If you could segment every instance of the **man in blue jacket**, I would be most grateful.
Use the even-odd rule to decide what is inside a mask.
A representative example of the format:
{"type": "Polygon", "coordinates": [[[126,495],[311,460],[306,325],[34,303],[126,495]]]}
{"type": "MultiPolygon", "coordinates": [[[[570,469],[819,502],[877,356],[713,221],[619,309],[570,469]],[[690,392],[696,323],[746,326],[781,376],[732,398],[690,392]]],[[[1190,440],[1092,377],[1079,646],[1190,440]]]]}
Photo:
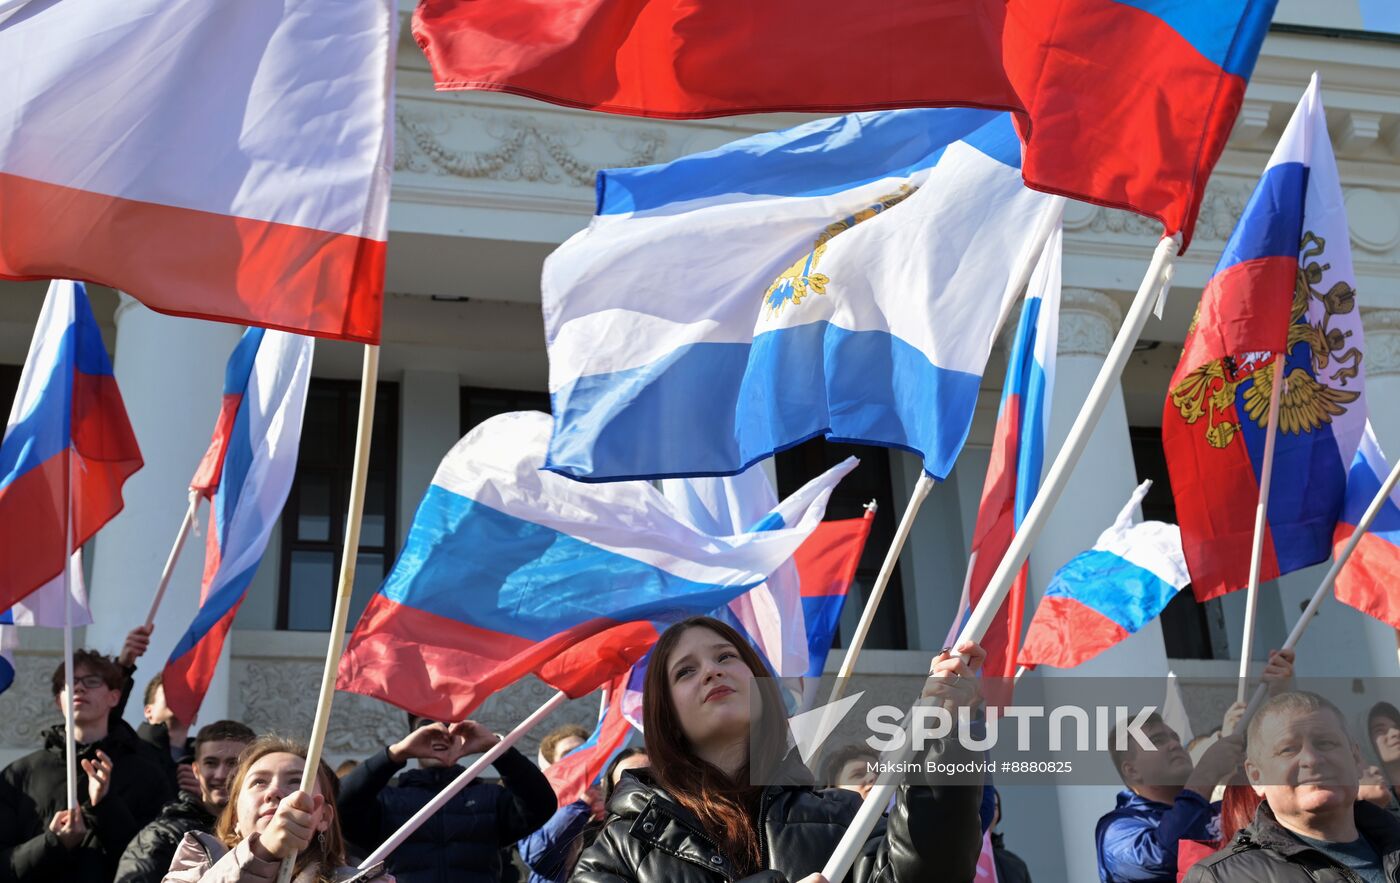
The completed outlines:
{"type": "MultiPolygon", "coordinates": [[[[1111,750],[1113,761],[1126,789],[1119,793],[1116,807],[1097,822],[1095,837],[1101,883],[1176,883],[1178,842],[1182,839],[1209,841],[1219,839],[1219,803],[1210,802],[1216,786],[1228,782],[1244,761],[1243,735],[1223,734],[1194,764],[1175,731],[1155,712],[1141,729],[1154,748],[1148,751],[1131,738],[1125,751],[1111,750]]],[[[1285,689],[1292,677],[1293,651],[1272,652],[1263,676],[1271,692],[1285,689]]]]}
{"type": "MultiPolygon", "coordinates": [[[[556,797],[547,779],[530,760],[511,747],[492,764],[501,777],[501,784],[477,780],[466,786],[388,858],[388,870],[402,883],[501,883],[503,850],[544,825],[556,808],[556,797]]],[[[448,725],[410,717],[410,734],[365,760],[341,780],[337,808],[345,837],[368,854],[441,791],[462,771],[456,761],[465,756],[486,751],[500,738],[472,721],[448,725]],[[417,759],[419,768],[400,773],[409,759],[417,759]]]]}

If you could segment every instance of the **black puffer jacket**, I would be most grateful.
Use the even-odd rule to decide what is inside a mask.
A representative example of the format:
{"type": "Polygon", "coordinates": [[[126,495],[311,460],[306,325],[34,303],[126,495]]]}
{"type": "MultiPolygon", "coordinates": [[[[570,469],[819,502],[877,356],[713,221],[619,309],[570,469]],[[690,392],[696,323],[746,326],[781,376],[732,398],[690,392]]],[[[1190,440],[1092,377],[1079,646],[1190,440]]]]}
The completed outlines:
{"type": "MultiPolygon", "coordinates": [[[[558,805],[550,783],[533,763],[514,749],[509,749],[493,764],[505,785],[474,781],[457,794],[388,858],[387,869],[401,883],[500,883],[502,875],[502,850],[539,828],[549,819],[558,805]]],[[[459,766],[412,770],[402,773],[392,785],[389,780],[405,765],[390,761],[386,748],[366,760],[342,779],[337,805],[345,836],[366,854],[380,844],[462,772],[459,766]]]]}
{"type": "Polygon", "coordinates": [[[178,847],[187,832],[194,831],[211,832],[216,818],[209,813],[201,800],[182,791],[178,796],[163,807],[158,817],[143,828],[130,843],[121,857],[114,883],[159,883],[163,880],[178,847]]]}
{"type": "MultiPolygon", "coordinates": [[[[730,864],[692,814],[652,781],[646,770],[629,770],[608,805],[608,816],[596,841],[582,853],[570,883],[714,883],[734,879],[730,864]]],[[[899,787],[895,807],[873,832],[847,879],[853,883],[971,883],[981,850],[980,785],[938,784],[899,787]]],[[[816,790],[809,785],[768,785],[761,794],[758,815],[760,842],[769,873],[763,879],[795,881],[820,871],[861,806],[860,796],[842,789],[816,790]]],[[[974,760],[955,747],[938,759],[953,762],[974,760]]]]}
{"type": "Polygon", "coordinates": [[[78,883],[107,883],[113,878],[120,856],[133,836],[159,813],[160,807],[174,795],[173,787],[128,724],[115,725],[105,739],[79,748],[80,759],[93,759],[99,747],[113,760],[112,781],[107,795],[95,809],[89,805],[87,776],[79,765],[77,789],[88,833],[76,848],[67,850],[47,828],[55,813],[66,808],[65,738],[62,725],[45,730],[45,748],[20,758],[0,772],[0,883],[19,881],[78,883]]]}
{"type": "MultiPolygon", "coordinates": [[[[1194,865],[1185,877],[1186,883],[1360,883],[1357,874],[1334,863],[1322,853],[1300,840],[1278,822],[1267,804],[1262,803],[1252,823],[1240,831],[1226,847],[1194,865]]],[[[1381,856],[1386,880],[1400,883],[1400,823],[1386,810],[1364,801],[1358,801],[1354,809],[1356,825],[1359,831],[1381,856]]]]}

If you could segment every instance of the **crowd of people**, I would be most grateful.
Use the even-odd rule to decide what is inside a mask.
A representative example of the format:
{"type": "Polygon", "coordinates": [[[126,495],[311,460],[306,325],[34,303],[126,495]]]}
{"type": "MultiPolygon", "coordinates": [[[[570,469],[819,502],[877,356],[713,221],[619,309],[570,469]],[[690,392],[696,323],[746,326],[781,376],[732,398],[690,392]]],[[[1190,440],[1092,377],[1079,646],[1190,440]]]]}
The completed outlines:
{"type": "MultiPolygon", "coordinates": [[[[708,880],[821,883],[820,870],[872,791],[876,754],[861,744],[827,751],[817,780],[789,746],[783,699],[756,651],[727,624],[700,616],[669,628],[657,642],[644,687],[644,744],[618,752],[585,797],[561,806],[544,771],[587,741],[587,731],[571,724],[547,734],[534,761],[510,747],[493,763],[498,779],[471,782],[378,865],[355,867],[455,779],[461,758],[487,751],[501,738],[475,722],[440,722],[409,716],[404,737],[337,773],[321,763],[314,788],[304,785],[305,745],[225,719],[193,730],[168,709],[158,677],[145,691],[143,724],[135,730],[121,717],[150,633],[135,629],[116,660],[84,649],[73,654],[73,715],[78,762],[78,811],[69,811],[64,727],[47,729],[43,746],[0,772],[0,882],[153,883],[271,883],[289,858],[296,883],[522,883],[701,883],[708,880]],[[749,772],[766,764],[774,784],[754,785],[749,772]]],[[[1125,788],[1095,831],[1101,880],[1242,883],[1400,880],[1400,798],[1400,710],[1385,701],[1370,709],[1366,735],[1378,763],[1367,767],[1338,707],[1319,695],[1291,690],[1293,653],[1273,653],[1264,676],[1270,695],[1240,733],[1245,707],[1233,706],[1219,730],[1187,746],[1159,715],[1141,727],[1154,751],[1130,741],[1112,757],[1125,788]]],[[[853,865],[851,883],[976,880],[986,842],[1001,883],[1029,883],[1034,872],[1001,841],[1001,798],[994,788],[915,775],[899,786],[853,865]]],[[[954,706],[979,705],[981,648],[966,643],[935,658],[923,696],[954,706]]],[[[978,760],[957,739],[934,740],[929,759],[956,764],[978,760]]],[[[68,688],[62,665],[51,680],[55,704],[62,709],[68,688]]]]}

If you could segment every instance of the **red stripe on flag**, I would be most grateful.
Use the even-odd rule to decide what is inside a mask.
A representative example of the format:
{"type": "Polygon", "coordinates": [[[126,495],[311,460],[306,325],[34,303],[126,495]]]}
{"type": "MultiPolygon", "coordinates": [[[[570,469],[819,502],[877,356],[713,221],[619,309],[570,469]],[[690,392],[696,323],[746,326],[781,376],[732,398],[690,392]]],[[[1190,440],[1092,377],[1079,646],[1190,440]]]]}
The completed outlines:
{"type": "Polygon", "coordinates": [[[939,104],[1006,109],[1020,106],[1000,62],[1004,0],[908,3],[901,0],[874,0],[857,12],[840,0],[768,0],[744,4],[645,2],[630,0],[514,0],[492,3],[423,0],[413,14],[413,34],[432,66],[437,88],[503,91],[569,106],[656,118],[700,118],[769,111],[838,112],[939,104]]]}
{"type": "Polygon", "coordinates": [[[1245,82],[1225,72],[1159,17],[1125,3],[1100,0],[1037,0],[1012,4],[1006,20],[1004,55],[1008,73],[1022,100],[1030,122],[1022,176],[1031,187],[1142,213],[1162,220],[1169,232],[1184,231],[1183,252],[1189,244],[1207,179],[1219,157],[1242,104],[1245,82]]]}
{"type": "Polygon", "coordinates": [[[1075,667],[1128,637],[1128,633],[1122,626],[1076,600],[1062,596],[1050,596],[1042,599],[1037,609],[1020,650],[1018,662],[1030,668],[1042,664],[1064,669],[1075,667]]]}
{"type": "MultiPolygon", "coordinates": [[[[976,554],[969,584],[969,608],[976,608],[1015,535],[1015,514],[1022,407],[1019,395],[1011,394],[1002,401],[970,551],[976,554]]],[[[987,655],[983,670],[989,677],[1010,677],[1014,675],[1022,625],[1028,568],[1023,564],[1014,582],[1007,600],[996,612],[981,643],[987,655]]]]}
{"type": "Polygon", "coordinates": [[[1204,364],[1229,356],[1234,357],[1253,352],[1281,352],[1286,345],[1298,265],[1296,257],[1271,257],[1247,261],[1228,267],[1209,280],[1203,292],[1193,331],[1188,335],[1179,364],[1172,379],[1173,389],[1185,374],[1204,364]]]}
{"type": "Polygon", "coordinates": [[[213,495],[220,481],[225,457],[233,424],[243,397],[242,393],[227,393],[222,396],[221,407],[209,447],[204,455],[190,484],[190,489],[199,492],[208,497],[213,495]]]}
{"type": "Polygon", "coordinates": [[[379,594],[372,598],[348,644],[340,666],[337,688],[377,698],[420,715],[438,720],[465,720],[488,696],[532,672],[547,683],[575,698],[587,694],[640,659],[657,638],[656,629],[649,623],[616,623],[595,619],[540,642],[483,629],[397,603],[379,594]]]}
{"type": "Polygon", "coordinates": [[[184,656],[168,662],[163,670],[163,682],[167,704],[180,720],[193,720],[215,675],[222,649],[243,600],[239,600],[184,656]]]}
{"type": "MultiPolygon", "coordinates": [[[[1395,628],[1400,630],[1400,596],[1396,593],[1400,584],[1400,548],[1369,531],[1359,541],[1347,563],[1337,577],[1334,590],[1337,600],[1395,628]]],[[[1340,551],[1341,546],[1351,538],[1356,526],[1339,521],[1334,536],[1334,545],[1340,551]]]]}
{"type": "Polygon", "coordinates": [[[0,277],[16,279],[64,278],[90,281],[126,291],[150,308],[169,314],[275,328],[294,332],[378,344],[380,336],[386,243],[361,237],[114,197],[0,173],[0,277]]]}
{"type": "Polygon", "coordinates": [[[800,546],[792,558],[798,571],[801,597],[819,597],[843,596],[847,593],[862,556],[873,518],[863,517],[822,522],[800,546]]]}

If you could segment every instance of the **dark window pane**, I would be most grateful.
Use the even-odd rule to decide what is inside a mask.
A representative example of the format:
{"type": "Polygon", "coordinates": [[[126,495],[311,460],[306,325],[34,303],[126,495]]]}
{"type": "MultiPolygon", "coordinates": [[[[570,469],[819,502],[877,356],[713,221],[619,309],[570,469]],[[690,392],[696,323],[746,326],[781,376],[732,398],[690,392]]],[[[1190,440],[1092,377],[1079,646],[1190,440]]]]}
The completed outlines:
{"type": "MultiPolygon", "coordinates": [[[[281,586],[278,623],[281,628],[297,630],[324,630],[329,626],[335,590],[334,581],[346,532],[347,505],[355,450],[354,432],[359,406],[359,383],[313,378],[308,398],[299,455],[298,471],[283,519],[281,586]]],[[[355,618],[382,581],[386,561],[393,560],[397,493],[397,429],[399,417],[396,384],[381,383],[378,388],[360,539],[360,553],[353,592],[355,618]]]]}
{"type": "MultiPolygon", "coordinates": [[[[867,503],[874,499],[878,505],[878,510],[842,614],[842,636],[853,632],[893,537],[898,517],[893,499],[889,450],[881,447],[841,444],[814,439],[777,455],[776,468],[780,496],[786,496],[831,467],[854,454],[861,462],[836,488],[827,507],[826,519],[862,518],[867,503]]],[[[901,572],[897,566],[885,591],[865,646],[880,649],[907,649],[908,638],[901,572]]],[[[835,646],[844,646],[839,636],[835,646]]]]}
{"type": "MultiPolygon", "coordinates": [[[[1199,604],[1189,586],[1180,591],[1162,612],[1161,621],[1166,652],[1169,658],[1202,659],[1228,658],[1228,646],[1224,626],[1223,612],[1219,599],[1199,604]]],[[[1175,504],[1161,441],[1161,430],[1157,427],[1130,427],[1130,436],[1135,464],[1139,479],[1151,479],[1153,484],[1142,504],[1143,519],[1177,523],[1175,504]]]]}
{"type": "Polygon", "coordinates": [[[486,389],[473,387],[462,387],[460,402],[460,428],[462,436],[484,421],[500,414],[518,411],[532,411],[551,412],[551,403],[548,394],[540,392],[486,389]]]}
{"type": "Polygon", "coordinates": [[[331,542],[331,485],[329,475],[322,473],[310,473],[302,475],[298,483],[296,520],[297,528],[297,540],[331,542]]]}
{"type": "Polygon", "coordinates": [[[21,373],[21,366],[16,365],[0,364],[0,415],[8,417],[12,407],[21,373]]]}
{"type": "Polygon", "coordinates": [[[294,630],[327,630],[331,619],[335,585],[336,564],[335,553],[328,551],[292,551],[290,559],[289,585],[285,587],[288,599],[287,628],[294,630]]]}
{"type": "Polygon", "coordinates": [[[378,590],[385,576],[385,557],[381,554],[363,554],[358,555],[348,622],[353,630],[370,599],[378,590]]]}

